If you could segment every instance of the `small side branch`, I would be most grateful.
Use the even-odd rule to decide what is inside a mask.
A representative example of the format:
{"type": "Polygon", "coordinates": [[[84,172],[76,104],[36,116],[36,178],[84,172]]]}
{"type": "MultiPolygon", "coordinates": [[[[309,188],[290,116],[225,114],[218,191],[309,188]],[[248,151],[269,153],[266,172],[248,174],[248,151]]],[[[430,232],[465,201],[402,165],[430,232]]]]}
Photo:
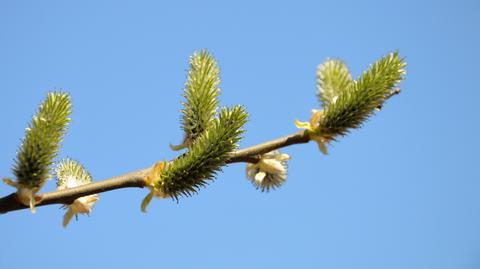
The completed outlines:
{"type": "MultiPolygon", "coordinates": [[[[151,167],[142,169],[101,181],[63,190],[49,192],[41,194],[42,200],[36,206],[36,207],[54,204],[70,204],[77,198],[89,195],[125,188],[133,188],[131,187],[141,188],[145,187],[144,177],[149,173],[151,167]]],[[[278,138],[267,142],[243,149],[234,152],[227,163],[233,163],[244,162],[255,163],[258,159],[260,155],[273,150],[296,144],[308,143],[309,139],[308,135],[304,130],[293,134],[278,138]]],[[[26,209],[27,207],[18,201],[15,192],[10,195],[0,198],[0,213],[5,213],[17,210],[26,209]]]]}

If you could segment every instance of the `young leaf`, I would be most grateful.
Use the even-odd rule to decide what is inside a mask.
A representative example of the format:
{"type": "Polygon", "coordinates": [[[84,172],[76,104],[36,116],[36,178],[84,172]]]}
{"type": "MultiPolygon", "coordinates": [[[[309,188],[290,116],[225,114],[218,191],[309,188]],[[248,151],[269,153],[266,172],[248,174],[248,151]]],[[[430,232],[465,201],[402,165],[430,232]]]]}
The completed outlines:
{"type": "Polygon", "coordinates": [[[220,92],[218,86],[220,82],[219,75],[219,69],[214,58],[204,50],[199,53],[195,52],[190,59],[190,68],[183,95],[186,100],[181,104],[185,107],[181,110],[182,116],[182,128],[184,132],[184,138],[182,144],[177,146],[171,146],[172,150],[177,150],[191,146],[200,134],[208,127],[215,115],[218,104],[217,98],[220,92]]]}
{"type": "Polygon", "coordinates": [[[322,64],[318,66],[317,71],[317,95],[320,102],[324,108],[331,104],[335,102],[336,98],[344,91],[350,87],[353,82],[351,75],[346,65],[342,61],[338,60],[327,60],[322,64]]]}
{"type": "Polygon", "coordinates": [[[69,95],[65,93],[57,92],[52,92],[48,94],[46,99],[40,106],[37,113],[33,117],[31,122],[26,130],[26,133],[21,145],[13,168],[13,172],[16,177],[18,183],[26,187],[34,189],[40,189],[49,177],[49,168],[58,152],[62,138],[66,131],[66,126],[70,120],[71,106],[69,95]]]}
{"type": "Polygon", "coordinates": [[[284,154],[277,150],[272,151],[262,155],[257,163],[247,163],[246,170],[246,174],[248,179],[252,182],[255,187],[263,192],[267,192],[274,189],[279,188],[283,185],[286,180],[287,176],[287,162],[290,158],[289,154],[284,154]]]}
{"type": "Polygon", "coordinates": [[[370,66],[368,70],[361,75],[358,80],[350,84],[347,89],[341,92],[338,96],[335,103],[329,104],[324,110],[322,115],[319,120],[317,129],[315,133],[319,134],[325,137],[333,137],[339,135],[345,135],[350,129],[359,128],[364,121],[374,112],[375,108],[380,107],[392,90],[394,86],[402,80],[405,73],[404,69],[405,65],[404,59],[399,58],[398,53],[394,52],[383,57],[370,66]]]}
{"type": "Polygon", "coordinates": [[[70,188],[90,183],[92,182],[92,178],[90,174],[79,162],[66,158],[67,159],[62,159],[60,163],[56,166],[55,170],[55,174],[57,179],[57,188],[61,190],[62,189],[70,188]]]}
{"type": "MultiPolygon", "coordinates": [[[[75,187],[87,184],[93,182],[90,174],[81,164],[76,161],[69,159],[64,159],[56,166],[55,172],[57,179],[57,189],[61,190],[75,187]]],[[[97,193],[92,195],[84,196],[76,199],[70,204],[64,206],[67,210],[64,216],[63,221],[63,227],[67,228],[66,227],[70,221],[74,216],[78,216],[78,214],[89,214],[94,204],[98,199],[97,193]]]]}
{"type": "Polygon", "coordinates": [[[49,177],[50,166],[58,151],[62,138],[66,131],[66,126],[70,120],[71,106],[69,95],[61,92],[52,92],[47,95],[46,100],[40,106],[26,130],[25,136],[20,147],[12,170],[16,178],[15,182],[9,179],[4,179],[4,182],[17,188],[17,197],[21,203],[29,206],[33,214],[35,211],[35,205],[41,198],[35,195],[49,177]]]}
{"type": "Polygon", "coordinates": [[[160,178],[155,185],[163,193],[176,199],[180,196],[189,196],[197,192],[199,188],[207,184],[208,180],[212,180],[213,178],[229,158],[229,154],[235,150],[243,132],[242,127],[246,123],[247,114],[242,106],[236,106],[231,109],[223,108],[205,131],[201,133],[195,142],[186,153],[169,163],[162,172],[160,178]]]}

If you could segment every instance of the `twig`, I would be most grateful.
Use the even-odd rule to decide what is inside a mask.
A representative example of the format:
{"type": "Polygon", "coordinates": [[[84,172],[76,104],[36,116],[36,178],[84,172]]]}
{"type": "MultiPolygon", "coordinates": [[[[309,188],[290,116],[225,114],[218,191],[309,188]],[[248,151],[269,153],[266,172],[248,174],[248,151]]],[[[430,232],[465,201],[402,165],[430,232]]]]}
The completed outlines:
{"type": "MultiPolygon", "coordinates": [[[[36,206],[36,207],[54,204],[70,204],[77,198],[93,194],[96,194],[118,189],[135,187],[140,188],[145,187],[145,183],[144,178],[149,172],[152,167],[142,169],[101,181],[67,189],[40,194],[42,200],[36,206]]],[[[310,139],[307,131],[304,130],[282,137],[253,146],[239,150],[231,154],[231,158],[227,162],[227,164],[242,162],[254,163],[258,161],[260,155],[274,150],[296,144],[308,143],[310,139]]],[[[0,198],[0,214],[22,209],[28,208],[18,201],[14,192],[10,195],[0,198]]],[[[400,93],[400,89],[395,88],[385,97],[385,101],[394,96],[400,93]]]]}
{"type": "MultiPolygon", "coordinates": [[[[400,88],[397,88],[393,89],[386,95],[384,99],[385,99],[385,101],[392,97],[401,93],[401,92],[400,88]]],[[[376,107],[377,110],[381,110],[383,108],[383,104],[381,104],[376,107]]]]}
{"type": "MultiPolygon", "coordinates": [[[[124,188],[129,188],[134,187],[141,188],[145,187],[144,177],[149,173],[151,167],[142,169],[101,181],[72,188],[44,193],[39,195],[42,199],[36,206],[36,207],[54,204],[70,204],[76,199],[80,197],[109,191],[124,188]]],[[[257,162],[260,155],[273,150],[289,146],[294,144],[309,143],[309,138],[307,132],[302,131],[273,140],[237,151],[231,154],[231,158],[226,163],[248,162],[253,163],[257,162]]],[[[18,201],[14,192],[10,195],[0,198],[0,213],[5,213],[16,210],[25,209],[28,207],[18,201]]]]}

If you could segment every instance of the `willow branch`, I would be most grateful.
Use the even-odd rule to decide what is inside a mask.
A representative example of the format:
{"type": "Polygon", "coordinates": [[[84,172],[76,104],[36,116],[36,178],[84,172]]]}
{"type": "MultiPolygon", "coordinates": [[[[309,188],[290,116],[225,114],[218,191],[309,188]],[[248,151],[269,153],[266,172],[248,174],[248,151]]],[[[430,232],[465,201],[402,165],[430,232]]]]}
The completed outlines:
{"type": "MultiPolygon", "coordinates": [[[[36,207],[54,204],[70,204],[77,198],[89,195],[125,188],[133,188],[131,187],[141,188],[145,187],[145,183],[144,178],[149,172],[152,167],[149,167],[135,171],[101,181],[72,188],[44,193],[40,194],[41,200],[36,207]]],[[[227,162],[228,164],[242,162],[247,162],[254,163],[258,160],[260,155],[273,150],[296,144],[309,143],[308,133],[304,131],[300,131],[293,134],[282,137],[263,143],[236,151],[231,154],[231,158],[227,162]]],[[[25,209],[28,207],[18,201],[14,192],[10,195],[0,198],[0,213],[5,213],[16,210],[25,209]]]]}
{"type": "MultiPolygon", "coordinates": [[[[77,198],[89,195],[125,188],[141,188],[145,187],[145,183],[144,178],[150,171],[152,167],[149,167],[104,180],[72,188],[48,192],[39,195],[41,200],[36,207],[54,204],[70,204],[77,198]]],[[[296,144],[308,143],[310,140],[308,133],[305,131],[300,131],[295,133],[233,152],[227,164],[243,162],[252,163],[256,163],[259,159],[261,155],[276,149],[290,146],[296,144]]],[[[0,214],[6,213],[12,211],[28,208],[18,201],[15,192],[10,195],[0,198],[0,214]]],[[[394,89],[384,98],[386,100],[400,93],[400,89],[394,89]]]]}

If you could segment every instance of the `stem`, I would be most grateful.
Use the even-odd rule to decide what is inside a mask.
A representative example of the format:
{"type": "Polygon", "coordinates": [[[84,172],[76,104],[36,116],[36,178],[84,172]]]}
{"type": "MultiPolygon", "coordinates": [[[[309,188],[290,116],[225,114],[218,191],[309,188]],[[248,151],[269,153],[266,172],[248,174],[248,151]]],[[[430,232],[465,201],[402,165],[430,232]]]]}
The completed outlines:
{"type": "MultiPolygon", "coordinates": [[[[109,191],[118,189],[135,187],[140,188],[145,187],[145,183],[144,178],[150,171],[153,166],[142,169],[101,181],[67,189],[54,191],[40,194],[41,200],[35,207],[54,204],[71,204],[76,199],[85,196],[109,191]]],[[[227,164],[242,162],[253,163],[257,162],[262,154],[281,148],[296,144],[308,143],[310,139],[307,131],[304,130],[269,141],[233,152],[227,164]]],[[[29,208],[17,200],[16,194],[13,193],[4,197],[0,198],[0,214],[6,213],[12,211],[29,208]]],[[[389,94],[385,96],[385,101],[400,93],[400,89],[397,88],[392,90],[389,94]]]]}
{"type": "MultiPolygon", "coordinates": [[[[152,167],[142,169],[101,181],[67,189],[54,191],[40,194],[41,200],[35,207],[54,204],[71,204],[76,199],[85,196],[123,188],[129,188],[133,187],[142,188],[145,186],[144,178],[149,172],[152,167]]],[[[282,137],[260,144],[233,152],[230,159],[227,162],[228,164],[242,162],[254,163],[258,161],[260,155],[274,150],[296,144],[309,143],[309,138],[306,131],[300,131],[293,134],[282,137]]],[[[17,200],[16,194],[13,193],[0,199],[0,213],[5,213],[16,210],[29,208],[17,200]]]]}

